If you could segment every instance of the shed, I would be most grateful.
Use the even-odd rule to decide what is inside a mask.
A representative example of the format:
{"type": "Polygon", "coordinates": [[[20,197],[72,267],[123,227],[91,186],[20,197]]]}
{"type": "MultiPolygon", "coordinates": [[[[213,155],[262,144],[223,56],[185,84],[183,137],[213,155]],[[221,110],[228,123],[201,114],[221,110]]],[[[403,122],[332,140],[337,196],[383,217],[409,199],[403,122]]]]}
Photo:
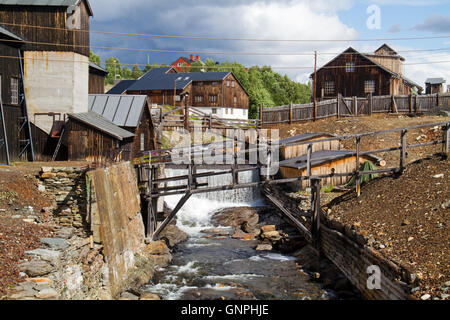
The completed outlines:
{"type": "Polygon", "coordinates": [[[117,126],[112,122],[92,111],[84,113],[72,113],[68,114],[69,120],[66,126],[68,151],[68,160],[71,161],[77,160],[98,161],[105,158],[112,159],[123,159],[127,160],[128,156],[126,153],[131,148],[129,147],[133,142],[134,134],[117,126]]]}
{"type": "Polygon", "coordinates": [[[89,61],[89,94],[104,94],[105,92],[105,79],[109,72],[98,65],[91,61],[89,61]]]}
{"type": "MultiPolygon", "coordinates": [[[[305,133],[286,138],[279,141],[280,147],[280,155],[282,160],[290,159],[302,156],[307,154],[308,144],[295,144],[298,143],[302,143],[307,141],[311,141],[311,142],[323,139],[332,138],[336,137],[335,135],[324,133],[318,132],[320,133],[305,133]],[[286,144],[290,145],[284,146],[286,144]]],[[[315,152],[325,150],[341,150],[340,140],[337,140],[315,143],[314,143],[312,147],[312,152],[315,152]]]]}
{"type": "Polygon", "coordinates": [[[140,95],[122,95],[100,94],[90,94],[88,101],[88,106],[89,110],[102,116],[113,123],[117,126],[134,134],[133,144],[130,150],[131,153],[130,160],[136,156],[142,151],[152,150],[156,149],[156,137],[155,130],[146,96],[140,95]]]}
{"type": "MultiPolygon", "coordinates": [[[[355,151],[349,150],[323,150],[312,153],[311,162],[311,175],[327,175],[333,173],[345,173],[356,171],[356,160],[355,151]]],[[[302,156],[286,160],[280,162],[280,172],[283,178],[293,178],[305,176],[307,175],[307,155],[302,156]]],[[[351,177],[331,177],[322,179],[322,186],[332,185],[336,186],[345,184],[349,181],[351,177]]],[[[370,161],[377,163],[382,159],[375,156],[360,156],[360,164],[370,161]]],[[[311,185],[309,181],[301,181],[303,182],[294,183],[293,187],[298,190],[298,189],[303,190],[311,185]]]]}
{"type": "Polygon", "coordinates": [[[428,78],[425,83],[426,85],[426,94],[432,94],[443,93],[444,91],[444,84],[446,83],[445,79],[441,78],[428,78]]]}

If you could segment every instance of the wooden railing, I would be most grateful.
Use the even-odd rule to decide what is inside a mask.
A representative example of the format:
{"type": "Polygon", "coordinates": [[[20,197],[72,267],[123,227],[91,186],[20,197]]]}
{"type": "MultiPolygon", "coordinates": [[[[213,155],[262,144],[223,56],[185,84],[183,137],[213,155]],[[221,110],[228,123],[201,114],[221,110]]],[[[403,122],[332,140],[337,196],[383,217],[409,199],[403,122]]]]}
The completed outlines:
{"type": "Polygon", "coordinates": [[[387,96],[375,96],[369,95],[365,98],[351,97],[343,97],[340,95],[336,98],[315,103],[295,105],[294,104],[278,107],[260,108],[259,120],[261,125],[268,125],[298,122],[301,121],[309,121],[333,117],[341,117],[371,115],[375,113],[423,113],[430,112],[440,107],[450,107],[450,94],[435,94],[431,95],[409,95],[387,96]]]}

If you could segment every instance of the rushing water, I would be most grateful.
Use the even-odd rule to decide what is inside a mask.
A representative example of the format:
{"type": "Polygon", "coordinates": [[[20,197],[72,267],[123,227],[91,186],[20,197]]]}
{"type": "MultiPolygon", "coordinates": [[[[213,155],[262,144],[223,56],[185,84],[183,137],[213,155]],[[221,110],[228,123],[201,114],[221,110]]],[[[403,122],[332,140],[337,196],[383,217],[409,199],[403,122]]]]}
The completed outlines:
{"type": "MultiPolygon", "coordinates": [[[[146,291],[158,294],[164,299],[171,300],[206,299],[219,299],[223,297],[231,299],[329,299],[334,297],[332,292],[327,292],[321,289],[319,285],[310,281],[308,275],[299,269],[294,258],[273,252],[259,252],[254,249],[258,241],[245,241],[228,238],[220,240],[214,239],[206,239],[200,231],[212,227],[210,219],[213,214],[219,210],[225,208],[247,206],[257,206],[262,204],[259,191],[252,189],[235,190],[216,192],[190,198],[178,214],[177,226],[189,235],[189,241],[179,245],[177,251],[173,255],[173,262],[171,266],[158,270],[152,283],[146,286],[146,291]]],[[[224,175],[212,177],[205,178],[198,183],[208,182],[210,186],[228,185],[232,179],[224,175]]],[[[239,178],[241,182],[257,181],[258,177],[255,172],[242,172],[239,178]]],[[[174,208],[181,196],[172,196],[165,199],[168,206],[174,208]]],[[[182,170],[167,170],[166,176],[175,176],[185,174],[182,170]]],[[[175,183],[180,184],[187,183],[181,181],[175,183]]]]}

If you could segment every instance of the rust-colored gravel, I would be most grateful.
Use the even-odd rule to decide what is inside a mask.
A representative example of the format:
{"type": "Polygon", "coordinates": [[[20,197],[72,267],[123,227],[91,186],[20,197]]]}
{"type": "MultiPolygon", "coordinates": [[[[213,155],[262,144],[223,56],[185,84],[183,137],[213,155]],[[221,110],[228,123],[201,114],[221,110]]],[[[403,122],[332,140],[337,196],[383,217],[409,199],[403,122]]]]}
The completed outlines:
{"type": "Polygon", "coordinates": [[[353,226],[359,233],[367,237],[374,248],[378,250],[386,257],[406,267],[421,278],[420,287],[414,294],[418,298],[425,294],[429,294],[433,297],[440,297],[447,294],[444,284],[450,280],[450,253],[449,249],[450,199],[450,160],[436,156],[409,165],[406,171],[399,177],[384,177],[373,181],[363,187],[361,197],[357,198],[353,192],[345,195],[333,201],[329,218],[337,220],[344,224],[353,226]]]}
{"type": "Polygon", "coordinates": [[[19,219],[0,217],[0,299],[5,295],[8,287],[19,281],[19,270],[18,265],[20,260],[26,258],[25,251],[37,249],[40,245],[40,238],[49,236],[51,231],[38,225],[26,223],[19,219]]]}

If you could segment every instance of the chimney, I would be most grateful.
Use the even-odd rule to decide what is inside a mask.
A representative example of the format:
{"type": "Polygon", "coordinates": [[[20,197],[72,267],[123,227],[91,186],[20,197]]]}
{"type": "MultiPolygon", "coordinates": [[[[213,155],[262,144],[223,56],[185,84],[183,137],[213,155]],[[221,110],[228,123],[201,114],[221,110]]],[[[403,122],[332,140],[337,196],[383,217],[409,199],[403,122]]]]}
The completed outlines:
{"type": "Polygon", "coordinates": [[[196,61],[200,61],[200,56],[198,54],[196,57],[196,61]]]}
{"type": "Polygon", "coordinates": [[[191,54],[190,56],[190,60],[192,61],[196,61],[195,58],[196,58],[195,55],[191,54]]]}

